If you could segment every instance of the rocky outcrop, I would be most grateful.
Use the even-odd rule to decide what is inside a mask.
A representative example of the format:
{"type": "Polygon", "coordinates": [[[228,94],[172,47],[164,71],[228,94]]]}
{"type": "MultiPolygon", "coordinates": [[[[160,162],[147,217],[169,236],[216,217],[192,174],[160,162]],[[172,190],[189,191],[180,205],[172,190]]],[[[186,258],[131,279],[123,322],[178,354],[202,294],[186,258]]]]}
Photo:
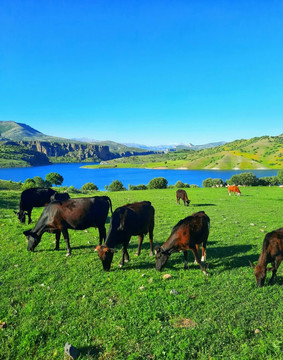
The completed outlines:
{"type": "Polygon", "coordinates": [[[71,143],[61,143],[42,141],[19,141],[18,143],[21,145],[44,154],[48,157],[56,157],[71,157],[75,158],[79,161],[87,160],[91,161],[96,160],[109,160],[116,157],[113,153],[110,152],[108,146],[102,146],[89,144],[71,143]]]}

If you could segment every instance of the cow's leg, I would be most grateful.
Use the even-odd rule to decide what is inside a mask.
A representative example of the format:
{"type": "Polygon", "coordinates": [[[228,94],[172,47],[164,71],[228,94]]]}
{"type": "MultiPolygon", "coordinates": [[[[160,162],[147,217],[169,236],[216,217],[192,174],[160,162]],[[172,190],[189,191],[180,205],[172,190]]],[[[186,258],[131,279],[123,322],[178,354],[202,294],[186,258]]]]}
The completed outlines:
{"type": "Polygon", "coordinates": [[[199,265],[202,271],[205,275],[208,275],[206,271],[205,267],[204,267],[199,259],[198,254],[196,247],[193,247],[189,249],[193,252],[193,253],[196,261],[199,265]]]}
{"type": "MultiPolygon", "coordinates": [[[[195,244],[196,250],[199,255],[199,244],[195,244]]],[[[194,264],[197,264],[196,258],[194,261],[194,264]]]]}
{"type": "Polygon", "coordinates": [[[124,244],[122,247],[122,257],[120,262],[119,267],[121,267],[125,264],[124,263],[129,261],[129,255],[127,249],[127,245],[124,244]]]}
{"type": "Polygon", "coordinates": [[[272,276],[269,282],[269,285],[273,285],[275,283],[276,279],[276,274],[279,266],[282,260],[282,258],[277,258],[272,264],[272,276]]]}
{"type": "Polygon", "coordinates": [[[61,232],[59,231],[57,231],[55,236],[56,236],[55,246],[55,250],[58,251],[59,249],[59,244],[61,232]]]}
{"type": "Polygon", "coordinates": [[[188,251],[185,250],[184,253],[184,268],[185,270],[188,269],[188,251]]]}
{"type": "Polygon", "coordinates": [[[71,249],[69,240],[69,236],[68,231],[67,229],[63,229],[62,232],[65,241],[67,246],[67,252],[66,256],[70,256],[71,254],[71,249]]]}
{"type": "Polygon", "coordinates": [[[151,229],[149,231],[149,235],[150,251],[149,256],[153,256],[153,230],[154,224],[151,229]]]}
{"type": "Polygon", "coordinates": [[[138,248],[136,252],[137,253],[135,254],[139,256],[141,251],[141,247],[144,237],[144,235],[139,235],[139,239],[138,248]]]}
{"type": "Polygon", "coordinates": [[[28,224],[30,224],[32,222],[31,215],[32,210],[28,210],[27,212],[28,218],[28,224]]]}
{"type": "Polygon", "coordinates": [[[205,264],[206,260],[206,243],[205,241],[202,245],[202,255],[201,260],[202,264],[205,264]]]}
{"type": "Polygon", "coordinates": [[[101,245],[103,241],[104,242],[105,242],[106,236],[106,232],[105,225],[101,226],[98,228],[99,232],[99,245],[101,245]]]}

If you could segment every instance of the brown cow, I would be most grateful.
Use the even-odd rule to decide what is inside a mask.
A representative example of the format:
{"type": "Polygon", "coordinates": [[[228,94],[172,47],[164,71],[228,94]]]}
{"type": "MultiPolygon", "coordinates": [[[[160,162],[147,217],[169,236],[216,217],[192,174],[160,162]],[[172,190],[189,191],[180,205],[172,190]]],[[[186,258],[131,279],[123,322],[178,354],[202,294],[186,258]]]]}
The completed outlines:
{"type": "Polygon", "coordinates": [[[194,254],[195,260],[199,265],[204,274],[207,275],[204,263],[206,259],[206,246],[209,233],[210,224],[210,220],[203,210],[188,216],[177,223],[172,230],[171,234],[166,242],[162,246],[158,246],[155,248],[156,258],[156,268],[159,272],[166,263],[170,255],[175,252],[183,251],[185,263],[184,268],[188,269],[188,255],[187,250],[191,250],[194,254]],[[202,246],[202,257],[200,262],[198,252],[200,243],[202,246]]]}
{"type": "Polygon", "coordinates": [[[180,204],[180,199],[182,199],[184,203],[184,206],[189,206],[190,202],[190,200],[188,200],[188,198],[187,194],[185,190],[180,189],[176,191],[176,195],[177,203],[180,204]]]}
{"type": "Polygon", "coordinates": [[[228,193],[230,196],[232,191],[233,192],[235,196],[236,193],[239,197],[241,195],[241,191],[240,191],[238,186],[234,185],[232,186],[228,186],[228,193]]]}
{"type": "Polygon", "coordinates": [[[105,224],[110,206],[112,212],[112,206],[110,198],[106,196],[94,196],[94,197],[70,199],[65,201],[54,201],[48,204],[44,209],[37,223],[34,228],[23,232],[28,241],[28,250],[33,252],[35,248],[39,243],[43,234],[47,232],[56,234],[56,245],[55,250],[59,250],[59,243],[61,231],[63,235],[67,246],[67,256],[71,255],[71,249],[69,239],[68,229],[77,230],[83,230],[93,226],[99,229],[99,245],[106,237],[106,233],[105,224]]]}
{"type": "Polygon", "coordinates": [[[258,262],[256,266],[250,261],[251,266],[255,269],[255,274],[257,285],[260,287],[263,287],[266,275],[266,271],[272,270],[272,276],[269,282],[270,286],[274,284],[276,279],[276,273],[281,262],[283,258],[283,227],[276,230],[266,234],[263,243],[262,251],[259,257],[258,262]],[[272,268],[267,268],[268,263],[272,263],[272,268]]]}

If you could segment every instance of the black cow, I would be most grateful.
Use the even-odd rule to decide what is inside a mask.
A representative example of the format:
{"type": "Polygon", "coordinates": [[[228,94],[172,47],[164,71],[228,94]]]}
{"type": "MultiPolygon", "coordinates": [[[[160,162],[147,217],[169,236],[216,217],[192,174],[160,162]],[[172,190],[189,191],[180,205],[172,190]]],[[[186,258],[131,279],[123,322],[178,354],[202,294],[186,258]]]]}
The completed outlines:
{"type": "Polygon", "coordinates": [[[25,219],[27,214],[28,216],[28,223],[30,224],[32,220],[31,218],[31,214],[33,207],[41,207],[47,205],[51,200],[51,196],[55,194],[57,192],[50,188],[29,188],[31,189],[24,190],[21,194],[20,202],[19,206],[19,210],[18,212],[14,211],[21,223],[25,223],[25,219]]]}
{"type": "Polygon", "coordinates": [[[139,242],[136,254],[139,255],[141,250],[141,246],[144,236],[149,232],[150,252],[151,256],[153,253],[153,245],[154,213],[155,212],[153,207],[149,201],[144,201],[125,205],[116,209],[113,214],[110,223],[108,234],[104,245],[97,246],[96,249],[101,260],[105,271],[109,271],[115,250],[114,249],[118,244],[122,244],[122,258],[119,266],[123,266],[125,262],[129,262],[129,255],[127,249],[131,236],[139,236],[139,242]]]}
{"type": "Polygon", "coordinates": [[[177,203],[180,204],[180,199],[182,199],[184,203],[184,206],[189,206],[190,202],[190,200],[188,198],[186,191],[181,189],[179,189],[176,191],[176,195],[177,203]]]}
{"type": "Polygon", "coordinates": [[[68,193],[66,192],[63,193],[55,192],[56,193],[52,195],[50,199],[52,201],[65,201],[70,199],[70,197],[68,193]]]}
{"type": "Polygon", "coordinates": [[[185,263],[184,268],[188,269],[188,255],[187,250],[191,250],[194,254],[195,260],[199,265],[204,274],[207,275],[204,265],[206,258],[206,246],[209,233],[210,224],[210,220],[204,211],[200,211],[179,221],[180,222],[173,227],[171,234],[166,242],[162,246],[158,246],[155,248],[156,258],[156,268],[159,272],[163,268],[171,254],[175,252],[183,251],[185,263]],[[198,255],[199,245],[202,244],[202,256],[201,262],[198,255]]]}
{"type": "Polygon", "coordinates": [[[69,239],[68,229],[79,230],[83,230],[92,227],[97,227],[99,231],[99,245],[106,237],[106,233],[105,224],[110,206],[112,212],[112,206],[110,198],[106,196],[96,196],[94,197],[70,199],[62,202],[58,201],[51,202],[48,206],[44,208],[42,213],[37,223],[33,229],[24,232],[28,240],[28,250],[33,251],[41,240],[43,233],[48,232],[56,234],[56,245],[55,250],[59,250],[59,242],[61,231],[67,244],[67,256],[71,255],[71,251],[69,239]]]}

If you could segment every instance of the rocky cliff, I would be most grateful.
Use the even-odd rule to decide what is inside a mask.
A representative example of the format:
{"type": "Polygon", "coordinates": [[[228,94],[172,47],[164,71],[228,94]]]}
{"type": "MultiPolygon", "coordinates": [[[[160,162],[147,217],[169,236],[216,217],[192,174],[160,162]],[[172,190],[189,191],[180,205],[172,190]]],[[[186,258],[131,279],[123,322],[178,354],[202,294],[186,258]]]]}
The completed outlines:
{"type": "Polygon", "coordinates": [[[89,144],[71,143],[61,143],[42,141],[19,141],[18,143],[21,145],[44,154],[49,157],[55,158],[62,157],[71,157],[81,161],[87,160],[91,161],[96,160],[108,160],[117,156],[110,152],[108,146],[102,146],[89,144]]]}

